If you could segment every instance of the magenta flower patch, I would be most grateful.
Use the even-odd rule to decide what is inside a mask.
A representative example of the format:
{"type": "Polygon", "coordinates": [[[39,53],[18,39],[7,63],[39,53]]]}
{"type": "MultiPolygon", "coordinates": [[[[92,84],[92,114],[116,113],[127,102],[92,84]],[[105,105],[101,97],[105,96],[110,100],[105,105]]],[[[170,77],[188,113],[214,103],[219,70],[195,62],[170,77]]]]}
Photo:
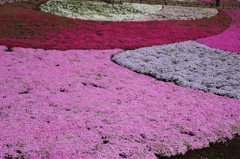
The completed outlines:
{"type": "Polygon", "coordinates": [[[240,10],[223,10],[232,18],[232,22],[229,28],[224,31],[220,34],[197,40],[199,42],[207,45],[211,47],[221,49],[223,50],[235,52],[240,54],[240,15],[240,10]]]}
{"type": "Polygon", "coordinates": [[[46,51],[39,49],[12,48],[12,51],[4,47],[0,47],[0,125],[0,158],[21,157],[33,159],[50,158],[128,158],[145,158],[154,159],[156,154],[167,156],[184,153],[191,149],[198,149],[209,146],[210,143],[232,138],[234,134],[240,134],[240,101],[238,100],[177,86],[172,83],[158,81],[154,79],[131,71],[115,64],[110,61],[110,56],[124,50],[119,49],[98,51],[94,50],[88,51],[76,50],[62,51],[52,50],[46,51]]]}

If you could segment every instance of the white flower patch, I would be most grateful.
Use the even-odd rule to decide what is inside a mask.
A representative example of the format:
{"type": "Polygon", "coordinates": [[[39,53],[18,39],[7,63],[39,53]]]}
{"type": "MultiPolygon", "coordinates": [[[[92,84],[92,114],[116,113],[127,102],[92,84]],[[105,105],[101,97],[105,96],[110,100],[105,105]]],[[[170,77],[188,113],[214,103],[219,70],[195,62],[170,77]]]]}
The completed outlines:
{"type": "Polygon", "coordinates": [[[162,11],[157,14],[153,16],[151,15],[149,18],[149,19],[154,20],[192,20],[205,18],[209,18],[217,15],[218,13],[217,9],[213,8],[209,8],[191,7],[173,6],[163,6],[163,7],[162,11]]]}
{"type": "Polygon", "coordinates": [[[87,20],[111,21],[113,21],[130,20],[136,18],[141,18],[142,16],[146,16],[157,13],[157,12],[161,11],[162,7],[161,5],[156,5],[138,4],[134,3],[114,4],[114,5],[103,2],[97,2],[87,1],[83,2],[71,0],[51,0],[40,6],[41,10],[62,16],[87,20]]]}
{"type": "Polygon", "coordinates": [[[200,44],[194,41],[189,41],[185,42],[177,43],[167,45],[147,47],[134,50],[125,51],[125,52],[114,55],[112,59],[113,61],[134,71],[148,75],[152,76],[160,80],[166,81],[173,82],[178,85],[191,88],[196,89],[202,90],[206,92],[211,92],[220,95],[236,98],[240,98],[240,55],[230,52],[217,49],[214,49],[202,44],[200,44]]]}
{"type": "Polygon", "coordinates": [[[63,16],[74,18],[77,18],[85,20],[110,21],[140,21],[161,20],[165,20],[169,19],[174,20],[189,20],[196,19],[207,18],[215,16],[218,12],[216,9],[212,8],[185,7],[177,6],[169,6],[153,5],[132,3],[114,4],[114,5],[102,2],[93,2],[91,1],[81,2],[73,0],[51,0],[40,6],[41,10],[58,15],[63,16]]]}

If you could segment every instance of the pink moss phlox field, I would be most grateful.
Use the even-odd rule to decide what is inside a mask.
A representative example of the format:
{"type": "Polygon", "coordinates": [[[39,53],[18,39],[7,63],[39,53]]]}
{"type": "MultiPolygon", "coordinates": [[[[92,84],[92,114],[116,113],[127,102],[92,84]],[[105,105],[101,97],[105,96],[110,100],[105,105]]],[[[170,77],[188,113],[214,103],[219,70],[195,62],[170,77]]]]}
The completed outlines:
{"type": "Polygon", "coordinates": [[[219,10],[219,14],[215,17],[198,20],[169,20],[159,21],[137,22],[102,22],[86,21],[62,17],[39,11],[38,12],[36,5],[41,2],[31,1],[30,4],[22,3],[10,4],[1,6],[0,11],[0,21],[1,25],[0,30],[0,44],[9,47],[26,47],[48,49],[68,50],[69,49],[113,49],[117,48],[126,49],[132,49],[149,46],[165,44],[190,40],[211,36],[219,33],[226,29],[229,25],[231,20],[223,11],[219,10]]]}
{"type": "Polygon", "coordinates": [[[177,86],[172,83],[163,82],[131,71],[113,63],[110,59],[112,55],[122,51],[118,49],[101,51],[91,50],[87,51],[79,50],[60,51],[54,50],[45,51],[41,49],[12,48],[12,51],[3,46],[0,49],[0,130],[0,158],[27,158],[31,159],[52,158],[62,158],[66,159],[75,158],[97,159],[116,158],[142,158],[155,159],[157,154],[168,156],[183,153],[191,149],[198,149],[209,146],[210,143],[233,137],[233,134],[240,134],[240,101],[238,100],[177,86]]]}
{"type": "Polygon", "coordinates": [[[214,48],[222,49],[223,50],[235,52],[240,54],[240,15],[240,10],[223,10],[232,18],[232,22],[229,28],[224,31],[223,33],[209,37],[201,39],[198,39],[197,41],[204,44],[214,48]]]}

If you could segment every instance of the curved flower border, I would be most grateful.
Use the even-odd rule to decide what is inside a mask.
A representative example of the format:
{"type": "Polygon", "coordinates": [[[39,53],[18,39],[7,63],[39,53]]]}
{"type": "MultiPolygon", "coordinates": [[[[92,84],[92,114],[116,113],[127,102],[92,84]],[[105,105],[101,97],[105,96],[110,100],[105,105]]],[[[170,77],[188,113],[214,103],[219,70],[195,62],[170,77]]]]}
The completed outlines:
{"type": "Polygon", "coordinates": [[[72,49],[112,49],[116,48],[127,49],[134,49],[147,46],[166,44],[174,42],[178,42],[211,36],[219,33],[226,29],[229,25],[231,20],[223,11],[219,10],[219,14],[215,17],[198,20],[181,20],[177,21],[171,20],[144,22],[102,22],[86,21],[67,18],[62,17],[38,11],[35,9],[35,5],[31,4],[21,4],[17,3],[15,4],[2,6],[0,12],[0,20],[1,24],[0,33],[0,43],[8,47],[26,47],[30,46],[34,48],[53,49],[65,50],[72,49]]]}
{"type": "MultiPolygon", "coordinates": [[[[70,50],[66,51],[17,48],[8,48],[3,45],[0,49],[1,68],[0,88],[1,98],[0,116],[1,120],[0,124],[1,148],[0,157],[19,157],[40,158],[44,157],[55,158],[106,158],[113,157],[120,158],[124,157],[135,158],[156,158],[155,154],[168,156],[183,153],[190,149],[197,149],[208,146],[212,142],[232,138],[234,134],[239,134],[240,113],[240,100],[232,99],[177,86],[172,83],[163,82],[138,74],[112,63],[109,59],[112,55],[122,51],[118,49],[110,50],[70,50]]],[[[167,43],[173,43],[176,39],[168,39],[167,43]]],[[[4,12],[5,17],[11,16],[4,12]]],[[[47,47],[53,47],[47,43],[47,47]]],[[[64,20],[60,22],[69,22],[64,20]]]]}

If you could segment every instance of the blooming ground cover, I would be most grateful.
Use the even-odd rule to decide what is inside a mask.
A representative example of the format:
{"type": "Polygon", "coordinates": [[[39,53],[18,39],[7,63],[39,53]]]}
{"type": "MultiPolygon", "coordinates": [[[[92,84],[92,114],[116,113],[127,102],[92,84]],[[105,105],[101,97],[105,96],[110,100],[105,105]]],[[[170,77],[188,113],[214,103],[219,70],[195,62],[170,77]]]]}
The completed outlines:
{"type": "Polygon", "coordinates": [[[12,3],[14,3],[26,1],[28,0],[0,0],[0,5],[3,4],[12,3]]]}
{"type": "Polygon", "coordinates": [[[117,4],[113,5],[108,3],[103,2],[99,2],[81,1],[83,2],[68,0],[51,0],[49,1],[48,1],[40,7],[43,11],[59,15],[73,18],[77,18],[87,20],[108,21],[118,20],[122,21],[123,20],[130,20],[136,18],[140,18],[143,16],[147,16],[151,14],[156,14],[156,13],[161,11],[162,10],[162,6],[160,5],[156,5],[156,6],[144,4],[145,5],[132,3],[117,4]]]}
{"type": "Polygon", "coordinates": [[[130,3],[116,4],[114,5],[103,2],[88,2],[90,1],[83,2],[67,0],[61,1],[63,0],[51,0],[41,5],[41,10],[51,13],[72,18],[76,18],[88,20],[109,21],[122,21],[122,20],[126,21],[130,21],[162,20],[187,20],[194,19],[209,18],[217,15],[218,11],[213,8],[203,8],[189,7],[169,6],[153,5],[130,3]]]}
{"type": "Polygon", "coordinates": [[[78,20],[69,18],[62,17],[43,12],[37,10],[36,7],[40,2],[33,2],[37,4],[27,3],[19,3],[1,6],[0,11],[0,21],[1,25],[0,32],[0,43],[8,47],[26,47],[31,46],[32,48],[55,49],[65,50],[70,49],[112,49],[116,48],[127,49],[133,49],[147,46],[165,44],[173,42],[179,42],[187,40],[193,40],[198,38],[202,38],[217,34],[221,32],[229,26],[231,20],[230,17],[220,10],[219,11],[218,15],[211,18],[206,18],[198,20],[167,20],[161,21],[139,22],[102,22],[78,20]]]}
{"type": "MultiPolygon", "coordinates": [[[[35,43],[41,43],[42,49],[16,47],[6,48],[4,41],[0,41],[0,92],[0,150],[0,158],[72,158],[148,158],[153,159],[157,156],[170,156],[183,153],[192,149],[198,149],[209,146],[209,143],[223,141],[227,138],[232,138],[236,134],[240,134],[240,100],[182,87],[170,82],[165,82],[132,71],[116,64],[110,60],[114,55],[126,51],[122,49],[112,49],[108,45],[104,45],[109,50],[78,50],[74,48],[66,51],[52,50],[53,46],[48,43],[44,46],[40,38],[30,43],[23,40],[25,46],[36,47],[35,43]]],[[[25,22],[27,16],[32,18],[32,22],[43,21],[33,25],[27,24],[33,26],[43,27],[42,24],[46,24],[52,36],[56,33],[60,34],[62,30],[57,28],[67,21],[65,28],[74,26],[79,29],[81,21],[82,27],[89,26],[92,32],[96,31],[90,25],[101,26],[101,22],[85,21],[65,18],[30,9],[36,7],[29,4],[13,4],[0,7],[1,24],[7,25],[19,22],[16,15],[24,12],[25,18],[19,19],[25,22]],[[54,17],[56,22],[47,21],[54,17]],[[42,15],[46,15],[45,19],[38,18],[42,15]],[[25,6],[29,14],[22,10],[25,6]],[[30,13],[35,13],[35,21],[30,13]],[[7,10],[14,6],[16,10],[7,10]],[[55,28],[57,32],[51,32],[55,28]],[[12,17],[12,19],[3,17],[12,17]],[[49,23],[54,25],[50,27],[49,23]]],[[[117,24],[123,26],[127,24],[141,28],[150,27],[150,24],[162,24],[158,26],[175,24],[175,28],[183,28],[182,24],[195,25],[195,30],[202,27],[204,33],[208,31],[208,27],[217,26],[216,30],[203,36],[196,32],[188,32],[197,34],[188,39],[184,34],[179,34],[183,29],[176,29],[173,33],[166,29],[159,30],[159,35],[165,35],[160,39],[168,44],[178,42],[173,38],[169,38],[165,41],[163,39],[168,36],[177,34],[180,41],[221,33],[230,23],[229,17],[236,11],[219,10],[219,14],[215,17],[208,19],[183,21],[135,22],[128,23],[122,22],[111,22],[103,23],[103,26],[117,24]],[[215,20],[210,24],[210,20],[215,20]]],[[[4,38],[14,39],[11,46],[16,46],[20,44],[15,36],[18,29],[10,28],[4,38]]],[[[64,43],[56,42],[56,48],[67,49],[64,43]]],[[[134,41],[127,46],[135,49],[141,45],[134,45],[134,41]]],[[[29,39],[36,34],[25,33],[29,39]]],[[[232,24],[237,25],[240,21],[233,21],[229,29],[231,29],[232,24]]],[[[232,54],[238,58],[238,54],[232,52],[227,55],[232,54]]],[[[138,33],[140,42],[143,34],[138,33]]],[[[151,31],[145,33],[148,39],[151,31]]],[[[72,36],[67,36],[68,40],[72,41],[72,36]]],[[[204,45],[191,41],[196,45],[202,46],[204,45]]],[[[26,28],[25,23],[19,29],[26,28]]],[[[83,43],[77,46],[84,47],[83,43]]],[[[192,28],[187,25],[185,29],[192,28]]],[[[231,36],[232,39],[238,36],[231,36]]]]}
{"type": "Polygon", "coordinates": [[[155,153],[168,156],[183,153],[190,149],[198,149],[208,146],[210,142],[214,142],[233,137],[234,133],[239,133],[240,111],[240,100],[233,99],[178,86],[172,83],[159,81],[147,76],[138,74],[115,64],[110,60],[110,56],[124,50],[71,50],[67,51],[14,48],[12,52],[6,52],[4,47],[0,53],[1,65],[1,80],[0,85],[1,99],[0,146],[2,150],[0,154],[1,158],[8,156],[16,157],[21,155],[27,158],[108,158],[155,158],[155,153]]]}
{"type": "Polygon", "coordinates": [[[223,50],[230,51],[240,54],[240,18],[240,14],[239,10],[223,10],[232,18],[232,22],[229,28],[224,31],[223,33],[205,38],[201,39],[198,39],[197,41],[204,44],[214,48],[218,48],[223,50]]]}
{"type": "Polygon", "coordinates": [[[150,16],[150,20],[165,20],[169,19],[174,20],[192,20],[196,19],[209,18],[217,15],[218,12],[217,9],[213,8],[206,8],[190,7],[172,6],[165,5],[163,6],[164,8],[159,13],[153,16],[150,16]]]}
{"type": "Polygon", "coordinates": [[[236,54],[229,52],[211,48],[193,41],[189,41],[185,42],[177,43],[172,44],[142,48],[135,50],[126,51],[122,53],[116,55],[111,59],[119,64],[137,72],[152,76],[158,79],[175,83],[182,86],[202,90],[206,92],[210,92],[221,95],[236,98],[240,98],[240,56],[236,54]]]}

